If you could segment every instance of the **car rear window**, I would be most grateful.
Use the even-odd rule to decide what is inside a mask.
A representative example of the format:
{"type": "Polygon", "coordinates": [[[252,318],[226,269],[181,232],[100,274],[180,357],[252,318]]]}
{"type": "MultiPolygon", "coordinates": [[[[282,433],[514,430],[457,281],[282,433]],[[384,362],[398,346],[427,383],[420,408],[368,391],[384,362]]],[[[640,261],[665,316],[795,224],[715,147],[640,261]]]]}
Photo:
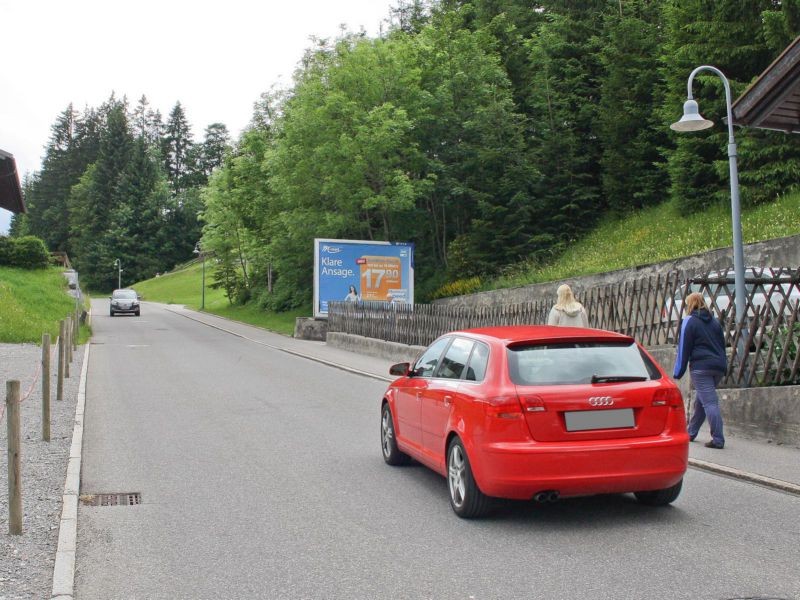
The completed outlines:
{"type": "Polygon", "coordinates": [[[518,385],[561,385],[591,383],[594,377],[600,381],[619,381],[627,378],[644,380],[657,379],[661,377],[660,373],[652,362],[639,348],[635,343],[620,342],[586,342],[574,343],[563,343],[516,345],[507,348],[508,356],[509,374],[513,382],[518,385]]]}

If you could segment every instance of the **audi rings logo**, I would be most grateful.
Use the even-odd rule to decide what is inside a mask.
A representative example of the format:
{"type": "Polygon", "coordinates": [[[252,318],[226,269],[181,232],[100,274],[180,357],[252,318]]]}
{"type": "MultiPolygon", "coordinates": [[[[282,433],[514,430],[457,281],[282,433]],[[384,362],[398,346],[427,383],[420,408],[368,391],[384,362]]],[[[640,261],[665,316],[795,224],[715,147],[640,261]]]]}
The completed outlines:
{"type": "Polygon", "coordinates": [[[595,397],[589,397],[588,402],[592,407],[611,406],[614,404],[614,398],[607,396],[599,396],[595,397]]]}

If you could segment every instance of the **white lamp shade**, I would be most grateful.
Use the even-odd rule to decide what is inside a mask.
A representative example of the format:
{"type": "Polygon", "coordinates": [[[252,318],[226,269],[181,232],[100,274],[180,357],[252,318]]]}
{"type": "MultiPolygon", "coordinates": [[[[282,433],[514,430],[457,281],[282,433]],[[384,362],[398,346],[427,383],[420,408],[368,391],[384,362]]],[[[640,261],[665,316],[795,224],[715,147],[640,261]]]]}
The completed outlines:
{"type": "Polygon", "coordinates": [[[671,129],[678,132],[687,132],[704,130],[713,126],[713,121],[708,120],[700,115],[697,101],[689,99],[684,104],[684,113],[680,120],[670,125],[671,129]]]}

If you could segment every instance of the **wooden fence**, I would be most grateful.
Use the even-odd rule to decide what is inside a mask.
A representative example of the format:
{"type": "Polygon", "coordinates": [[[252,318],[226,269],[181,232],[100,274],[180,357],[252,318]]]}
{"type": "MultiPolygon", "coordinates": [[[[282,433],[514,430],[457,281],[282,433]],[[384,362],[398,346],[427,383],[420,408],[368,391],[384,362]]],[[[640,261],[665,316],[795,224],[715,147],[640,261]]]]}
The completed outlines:
{"type": "MultiPolygon", "coordinates": [[[[730,353],[729,370],[722,385],[728,387],[799,384],[800,336],[800,269],[751,269],[746,272],[747,303],[746,317],[735,323],[733,316],[733,276],[731,272],[711,272],[689,278],[685,273],[677,272],[593,288],[580,299],[588,311],[590,327],[628,334],[647,347],[676,343],[686,295],[695,291],[703,293],[713,314],[722,323],[730,353]]],[[[422,304],[389,304],[381,302],[330,302],[328,330],[413,345],[426,346],[439,336],[449,331],[498,325],[545,324],[553,301],[540,300],[527,303],[499,306],[471,307],[422,304]]]]}

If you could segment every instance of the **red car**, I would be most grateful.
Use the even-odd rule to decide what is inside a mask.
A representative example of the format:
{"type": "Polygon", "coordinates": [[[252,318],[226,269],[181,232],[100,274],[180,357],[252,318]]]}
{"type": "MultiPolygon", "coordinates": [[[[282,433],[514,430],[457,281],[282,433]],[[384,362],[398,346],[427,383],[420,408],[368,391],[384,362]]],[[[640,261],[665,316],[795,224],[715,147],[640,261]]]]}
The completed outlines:
{"type": "Polygon", "coordinates": [[[688,459],[688,442],[683,401],[680,391],[652,357],[630,337],[602,330],[541,326],[507,326],[459,331],[443,335],[427,348],[413,366],[402,362],[391,367],[390,374],[401,376],[387,388],[381,407],[381,439],[384,462],[400,466],[413,458],[447,478],[451,505],[458,516],[468,518],[484,515],[492,497],[554,501],[560,497],[632,492],[641,503],[666,506],[679,496],[688,459]]]}

